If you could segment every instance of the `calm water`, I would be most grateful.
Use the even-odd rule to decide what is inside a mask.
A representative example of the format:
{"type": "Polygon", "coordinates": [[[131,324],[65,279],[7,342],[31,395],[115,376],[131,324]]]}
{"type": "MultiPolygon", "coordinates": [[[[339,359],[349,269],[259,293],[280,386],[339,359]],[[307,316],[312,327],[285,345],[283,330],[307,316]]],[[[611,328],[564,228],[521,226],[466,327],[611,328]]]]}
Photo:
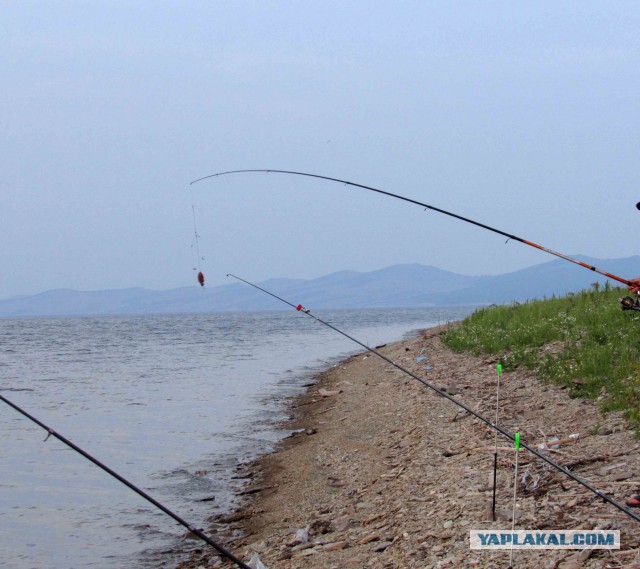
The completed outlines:
{"type": "MultiPolygon", "coordinates": [[[[203,527],[208,516],[232,506],[232,491],[239,483],[231,479],[235,465],[268,450],[285,434],[274,425],[285,417],[284,397],[299,392],[312,375],[361,348],[305,315],[283,312],[227,314],[15,319],[0,320],[0,391],[5,396],[139,486],[194,525],[203,527]]],[[[175,561],[167,552],[184,533],[184,528],[54,438],[44,442],[46,433],[0,402],[0,566],[8,568],[67,568],[155,567],[163,557],[175,561]]],[[[370,346],[399,339],[416,330],[465,317],[470,308],[439,309],[323,311],[316,314],[370,346]]]]}

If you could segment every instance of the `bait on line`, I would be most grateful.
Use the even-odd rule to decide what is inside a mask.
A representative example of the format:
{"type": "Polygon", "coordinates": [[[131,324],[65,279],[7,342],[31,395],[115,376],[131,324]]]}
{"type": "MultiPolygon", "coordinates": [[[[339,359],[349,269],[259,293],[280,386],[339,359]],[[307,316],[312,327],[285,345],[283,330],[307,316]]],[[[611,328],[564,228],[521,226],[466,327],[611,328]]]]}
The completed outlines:
{"type": "Polygon", "coordinates": [[[193,271],[198,270],[197,277],[198,282],[202,288],[204,287],[205,281],[204,275],[200,267],[200,261],[205,259],[201,257],[199,247],[199,234],[197,228],[195,208],[195,205],[193,197],[193,193],[191,193],[191,200],[194,230],[194,234],[196,251],[196,266],[193,271]]]}
{"type": "MultiPolygon", "coordinates": [[[[593,266],[548,248],[488,225],[440,208],[407,197],[370,186],[324,175],[295,171],[272,169],[243,169],[216,173],[199,178],[191,182],[189,186],[210,178],[234,174],[249,173],[272,173],[313,178],[334,182],[370,191],[381,194],[432,210],[498,234],[508,238],[506,240],[514,240],[565,260],[602,275],[627,286],[638,298],[634,299],[628,296],[621,299],[621,306],[623,310],[640,310],[640,279],[631,280],[623,278],[616,275],[599,269],[593,266]]],[[[636,207],[640,208],[640,201],[636,207]]]]}
{"type": "Polygon", "coordinates": [[[636,521],[640,522],[640,516],[575,474],[569,469],[552,460],[534,447],[528,445],[499,425],[493,422],[453,396],[424,379],[419,377],[409,370],[378,351],[339,329],[333,325],[313,314],[310,309],[300,304],[294,304],[279,296],[253,283],[233,274],[226,275],[242,282],[268,295],[293,308],[297,311],[303,313],[352,341],[435,392],[444,397],[514,443],[518,440],[519,445],[552,467],[576,482],[636,521]]]}

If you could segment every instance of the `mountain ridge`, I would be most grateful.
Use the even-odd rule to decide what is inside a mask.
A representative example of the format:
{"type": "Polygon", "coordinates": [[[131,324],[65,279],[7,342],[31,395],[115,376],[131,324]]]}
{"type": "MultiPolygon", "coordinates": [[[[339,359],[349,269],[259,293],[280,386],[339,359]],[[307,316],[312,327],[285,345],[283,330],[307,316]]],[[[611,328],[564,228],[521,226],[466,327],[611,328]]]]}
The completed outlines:
{"type": "MultiPolygon", "coordinates": [[[[609,280],[597,273],[586,271],[561,259],[557,259],[501,275],[468,276],[421,264],[398,264],[367,272],[343,270],[313,279],[276,277],[256,284],[292,302],[300,302],[309,307],[330,309],[361,308],[385,308],[497,304],[561,295],[587,288],[594,282],[603,283],[609,280]]],[[[280,302],[242,283],[230,284],[202,289],[196,285],[164,290],[150,290],[139,287],[94,291],[79,291],[67,288],[55,289],[32,295],[22,295],[0,301],[0,317],[170,313],[186,313],[284,309],[280,302]]],[[[640,274],[640,256],[617,259],[596,259],[576,254],[581,261],[619,275],[628,275],[632,278],[640,274]]]]}

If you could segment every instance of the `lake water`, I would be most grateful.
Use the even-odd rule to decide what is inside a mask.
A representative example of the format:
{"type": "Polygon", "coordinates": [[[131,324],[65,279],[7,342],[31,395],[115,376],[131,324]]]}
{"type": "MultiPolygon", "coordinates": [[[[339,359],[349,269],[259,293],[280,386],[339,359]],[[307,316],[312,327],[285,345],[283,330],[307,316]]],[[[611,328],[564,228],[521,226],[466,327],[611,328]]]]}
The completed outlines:
{"type": "MultiPolygon", "coordinates": [[[[196,527],[206,527],[206,518],[233,506],[233,491],[239,483],[231,478],[236,465],[271,449],[276,441],[288,434],[276,426],[286,415],[284,398],[300,392],[313,375],[362,348],[304,314],[289,312],[242,313],[213,314],[0,319],[0,393],[137,485],[196,527]]],[[[47,569],[157,567],[163,554],[169,566],[176,560],[168,552],[185,532],[184,528],[53,437],[44,443],[46,433],[0,401],[0,566],[7,568],[32,568],[47,569]]],[[[419,329],[463,318],[472,309],[462,308],[318,311],[316,315],[370,346],[401,339],[419,329]]]]}

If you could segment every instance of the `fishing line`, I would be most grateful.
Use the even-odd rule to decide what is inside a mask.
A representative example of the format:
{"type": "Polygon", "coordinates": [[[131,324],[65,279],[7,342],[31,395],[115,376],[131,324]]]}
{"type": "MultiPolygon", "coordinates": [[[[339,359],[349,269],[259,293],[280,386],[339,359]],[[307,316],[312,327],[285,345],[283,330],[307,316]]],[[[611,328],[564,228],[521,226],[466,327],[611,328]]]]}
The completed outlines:
{"type": "Polygon", "coordinates": [[[176,521],[209,545],[215,549],[223,556],[231,561],[243,569],[251,569],[250,567],[225,548],[214,541],[201,531],[190,524],[138,487],[104,464],[62,435],[58,433],[23,409],[0,394],[0,400],[1,400],[40,427],[48,432],[46,440],[52,435],[67,446],[87,459],[111,476],[116,479],[176,521]]]}
{"type": "Polygon", "coordinates": [[[274,173],[301,176],[331,181],[371,191],[391,197],[429,209],[474,225],[517,241],[548,253],[617,281],[628,286],[635,286],[631,281],[604,271],[573,258],[511,234],[496,228],[434,206],[416,200],[373,187],[332,177],[295,171],[263,169],[244,169],[239,170],[215,173],[192,181],[190,185],[213,177],[241,173],[274,173]]]}
{"type": "Polygon", "coordinates": [[[196,250],[197,260],[196,267],[194,267],[194,270],[198,270],[197,278],[200,285],[204,288],[204,283],[205,281],[203,273],[201,269],[201,260],[205,259],[201,257],[199,249],[199,236],[197,228],[195,208],[195,205],[193,193],[190,186],[191,196],[192,215],[193,217],[194,231],[196,250]]]}
{"type": "MultiPolygon", "coordinates": [[[[367,350],[435,392],[444,397],[476,418],[498,432],[511,441],[515,443],[516,437],[500,426],[494,423],[464,403],[456,399],[451,395],[410,371],[375,349],[367,345],[311,313],[309,309],[300,304],[296,305],[273,293],[259,286],[233,274],[226,275],[231,277],[267,294],[272,297],[303,313],[347,338],[367,350]]],[[[520,441],[521,446],[543,461],[570,478],[633,519],[640,522],[640,516],[616,501],[603,492],[575,474],[568,468],[557,463],[546,456],[530,445],[520,441]]]]}

